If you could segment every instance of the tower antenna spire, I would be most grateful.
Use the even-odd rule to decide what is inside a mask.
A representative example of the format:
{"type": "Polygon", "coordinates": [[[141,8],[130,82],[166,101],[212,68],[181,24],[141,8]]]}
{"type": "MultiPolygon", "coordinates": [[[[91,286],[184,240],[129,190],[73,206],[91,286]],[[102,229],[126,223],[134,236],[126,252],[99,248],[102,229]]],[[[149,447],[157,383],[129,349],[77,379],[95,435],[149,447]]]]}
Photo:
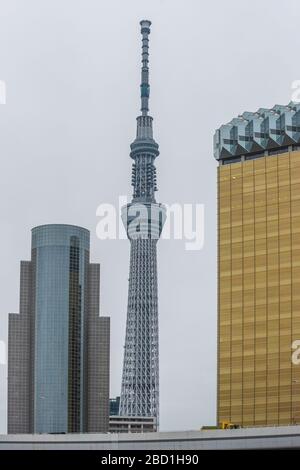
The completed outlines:
{"type": "Polygon", "coordinates": [[[147,20],[142,20],[140,23],[141,27],[142,41],[142,60],[141,79],[141,83],[140,87],[141,91],[141,107],[142,115],[147,116],[149,109],[150,83],[149,85],[149,37],[150,31],[151,21],[147,20]]]}

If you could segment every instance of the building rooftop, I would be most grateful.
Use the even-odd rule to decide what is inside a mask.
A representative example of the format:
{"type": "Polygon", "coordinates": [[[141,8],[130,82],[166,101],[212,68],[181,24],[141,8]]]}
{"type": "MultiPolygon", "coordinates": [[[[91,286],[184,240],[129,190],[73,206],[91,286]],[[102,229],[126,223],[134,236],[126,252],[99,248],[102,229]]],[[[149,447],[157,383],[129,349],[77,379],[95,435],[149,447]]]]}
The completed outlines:
{"type": "Polygon", "coordinates": [[[216,160],[226,162],[226,160],[245,155],[268,154],[269,150],[280,150],[286,148],[300,144],[300,103],[292,102],[285,106],[279,105],[275,105],[272,109],[261,108],[254,112],[245,112],[217,129],[214,136],[214,156],[216,160]]]}

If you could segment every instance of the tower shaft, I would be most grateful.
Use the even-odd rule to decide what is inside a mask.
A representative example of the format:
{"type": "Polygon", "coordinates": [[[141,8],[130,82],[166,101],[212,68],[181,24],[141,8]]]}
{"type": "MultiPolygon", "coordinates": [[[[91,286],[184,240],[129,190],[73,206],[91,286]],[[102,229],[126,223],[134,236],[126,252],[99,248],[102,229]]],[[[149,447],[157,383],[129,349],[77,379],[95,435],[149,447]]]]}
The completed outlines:
{"type": "Polygon", "coordinates": [[[156,249],[156,241],[148,239],[131,240],[130,270],[125,348],[124,354],[123,377],[120,410],[120,415],[137,416],[158,416],[159,396],[159,348],[158,325],[157,274],[156,249]]]}

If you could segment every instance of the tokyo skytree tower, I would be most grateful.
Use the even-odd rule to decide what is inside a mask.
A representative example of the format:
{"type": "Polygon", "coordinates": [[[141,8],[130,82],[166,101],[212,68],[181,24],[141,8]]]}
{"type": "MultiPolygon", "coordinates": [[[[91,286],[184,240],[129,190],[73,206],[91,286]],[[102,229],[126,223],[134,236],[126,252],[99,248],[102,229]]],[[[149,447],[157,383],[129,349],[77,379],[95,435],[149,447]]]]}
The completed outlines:
{"type": "Polygon", "coordinates": [[[166,218],[166,208],[155,201],[155,194],[157,190],[155,160],[159,154],[158,145],[153,138],[152,122],[153,118],[148,114],[150,89],[149,80],[149,47],[150,21],[144,20],[140,22],[142,38],[141,101],[141,115],[137,117],[137,129],[136,138],[132,144],[130,156],[133,160],[132,169],[132,179],[133,193],[132,202],[122,208],[122,218],[131,246],[126,333],[120,406],[120,416],[154,416],[158,425],[159,409],[159,348],[158,315],[157,268],[156,246],[166,218]]]}

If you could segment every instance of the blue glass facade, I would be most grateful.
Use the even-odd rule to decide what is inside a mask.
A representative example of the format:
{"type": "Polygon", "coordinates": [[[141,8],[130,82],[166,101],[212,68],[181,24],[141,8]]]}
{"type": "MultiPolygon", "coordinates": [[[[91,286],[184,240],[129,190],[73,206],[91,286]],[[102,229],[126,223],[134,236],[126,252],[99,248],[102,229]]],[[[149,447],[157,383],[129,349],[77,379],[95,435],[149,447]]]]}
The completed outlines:
{"type": "Polygon", "coordinates": [[[118,397],[110,399],[110,416],[118,416],[119,414],[120,400],[120,396],[118,396],[118,397]]]}
{"type": "Polygon", "coordinates": [[[35,261],[35,285],[34,360],[33,385],[34,395],[33,399],[34,417],[33,430],[38,433],[77,432],[83,429],[84,383],[83,371],[85,322],[89,253],[89,231],[80,227],[65,225],[45,225],[32,229],[32,257],[35,261]]]}

